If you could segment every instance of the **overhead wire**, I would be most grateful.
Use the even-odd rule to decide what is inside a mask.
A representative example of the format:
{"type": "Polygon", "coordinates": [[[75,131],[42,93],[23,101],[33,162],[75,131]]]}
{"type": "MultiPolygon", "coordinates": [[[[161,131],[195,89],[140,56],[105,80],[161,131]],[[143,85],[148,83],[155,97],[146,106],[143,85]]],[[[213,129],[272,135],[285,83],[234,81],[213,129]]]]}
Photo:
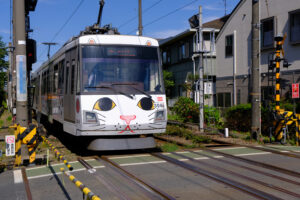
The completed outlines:
{"type": "MultiPolygon", "coordinates": [[[[85,0],[81,0],[77,6],[71,14],[66,21],[60,28],[53,37],[50,42],[50,43],[54,41],[56,38],[61,32],[69,22],[78,10],[82,4],[85,0]]],[[[45,48],[43,52],[40,54],[38,58],[40,58],[45,52],[47,48],[45,48]]]]}
{"type": "MultiPolygon", "coordinates": [[[[136,15],[135,17],[133,17],[128,20],[119,26],[118,25],[118,29],[119,29],[124,26],[135,20],[137,17],[136,15]]],[[[149,7],[144,10],[143,9],[143,13],[145,13],[158,4],[164,0],[159,0],[153,4],[149,7]]]]}
{"type": "MultiPolygon", "coordinates": [[[[160,17],[159,17],[156,19],[142,26],[145,28],[145,27],[150,25],[158,21],[159,21],[164,18],[172,14],[173,14],[178,11],[198,1],[199,0],[194,0],[192,1],[187,4],[183,5],[183,6],[176,9],[160,17]]],[[[127,33],[128,35],[136,31],[136,29],[133,30],[127,33]]]]}

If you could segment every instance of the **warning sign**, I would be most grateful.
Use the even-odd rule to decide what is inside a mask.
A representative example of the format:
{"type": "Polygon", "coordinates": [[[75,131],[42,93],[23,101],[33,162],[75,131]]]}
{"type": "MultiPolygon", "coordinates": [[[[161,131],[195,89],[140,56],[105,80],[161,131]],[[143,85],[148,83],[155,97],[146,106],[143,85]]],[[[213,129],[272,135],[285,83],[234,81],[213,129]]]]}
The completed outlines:
{"type": "Polygon", "coordinates": [[[292,85],[292,98],[299,98],[299,83],[295,83],[293,84],[292,85]]]}
{"type": "Polygon", "coordinates": [[[15,136],[13,135],[7,135],[9,136],[5,136],[6,146],[6,156],[14,156],[15,154],[15,136]]]}

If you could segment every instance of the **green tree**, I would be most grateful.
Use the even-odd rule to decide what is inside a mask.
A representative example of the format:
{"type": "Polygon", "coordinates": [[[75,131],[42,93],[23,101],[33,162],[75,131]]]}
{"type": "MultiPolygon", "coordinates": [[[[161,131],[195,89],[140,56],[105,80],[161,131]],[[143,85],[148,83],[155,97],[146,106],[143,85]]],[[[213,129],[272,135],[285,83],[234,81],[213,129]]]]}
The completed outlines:
{"type": "Polygon", "coordinates": [[[2,38],[0,35],[0,103],[1,107],[4,101],[5,103],[6,96],[6,92],[4,90],[5,84],[6,86],[7,78],[7,73],[6,71],[8,67],[8,63],[5,59],[7,55],[7,49],[5,48],[5,44],[2,40],[2,38]]]}
{"type": "Polygon", "coordinates": [[[174,88],[175,82],[174,84],[173,76],[172,72],[166,71],[168,70],[163,70],[163,76],[165,89],[168,90],[172,88],[173,86],[174,88]]]}

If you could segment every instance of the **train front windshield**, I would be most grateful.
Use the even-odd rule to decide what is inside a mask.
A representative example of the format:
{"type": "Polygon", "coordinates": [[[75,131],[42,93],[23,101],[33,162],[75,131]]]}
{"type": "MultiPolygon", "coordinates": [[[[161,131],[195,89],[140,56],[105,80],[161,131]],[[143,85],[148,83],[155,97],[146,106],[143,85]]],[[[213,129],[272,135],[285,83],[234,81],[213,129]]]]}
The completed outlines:
{"type": "Polygon", "coordinates": [[[163,92],[161,72],[159,63],[157,47],[126,46],[107,45],[103,46],[92,46],[82,46],[82,74],[83,92],[90,92],[107,91],[108,86],[134,85],[134,87],[145,92],[150,92],[161,93],[163,92]]]}

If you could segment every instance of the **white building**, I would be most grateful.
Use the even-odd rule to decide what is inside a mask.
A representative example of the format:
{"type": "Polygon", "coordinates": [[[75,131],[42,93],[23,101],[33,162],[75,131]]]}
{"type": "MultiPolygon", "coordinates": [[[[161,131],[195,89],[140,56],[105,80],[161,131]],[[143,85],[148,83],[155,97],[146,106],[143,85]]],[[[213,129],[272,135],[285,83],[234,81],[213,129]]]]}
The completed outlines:
{"type": "MultiPolygon", "coordinates": [[[[250,85],[252,50],[251,51],[252,38],[251,34],[252,6],[252,0],[241,0],[233,11],[228,19],[221,29],[216,40],[217,53],[216,68],[216,80],[217,106],[222,107],[228,107],[237,104],[250,102],[249,95],[250,89],[250,85]]],[[[260,36],[261,46],[260,69],[261,73],[262,101],[266,96],[266,92],[268,89],[275,90],[268,86],[268,59],[275,50],[274,36],[281,34],[288,34],[283,47],[285,53],[285,57],[292,65],[287,69],[281,67],[281,85],[282,89],[281,96],[285,95],[290,89],[292,82],[299,82],[300,78],[300,0],[259,0],[260,6],[261,38],[260,36]]]]}

